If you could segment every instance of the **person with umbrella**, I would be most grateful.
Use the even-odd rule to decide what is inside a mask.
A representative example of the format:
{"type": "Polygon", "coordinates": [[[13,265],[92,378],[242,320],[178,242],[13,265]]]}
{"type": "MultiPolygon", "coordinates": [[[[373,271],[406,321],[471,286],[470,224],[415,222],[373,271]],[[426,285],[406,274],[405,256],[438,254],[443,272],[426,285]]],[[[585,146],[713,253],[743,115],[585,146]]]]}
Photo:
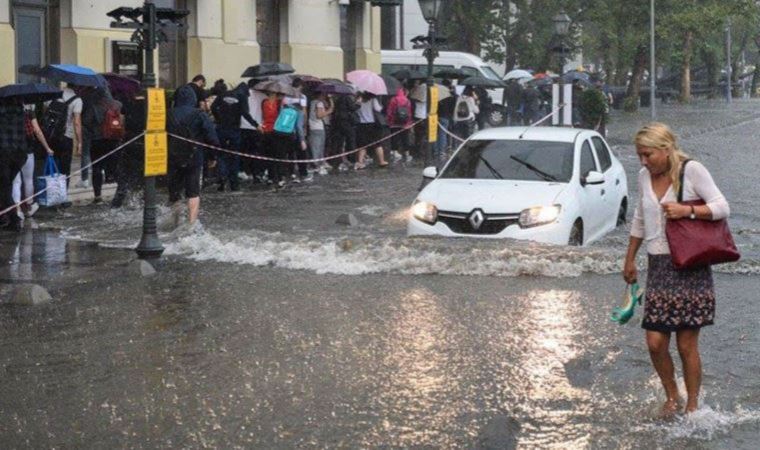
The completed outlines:
{"type": "MultiPolygon", "coordinates": [[[[256,129],[259,125],[251,116],[248,109],[248,101],[249,89],[245,83],[240,83],[236,88],[216,97],[211,106],[211,111],[216,122],[216,129],[217,135],[223,147],[237,152],[241,151],[241,137],[240,126],[241,120],[245,120],[256,129]]],[[[229,187],[231,191],[239,191],[240,156],[232,154],[224,153],[219,156],[219,191],[225,191],[225,179],[229,181],[229,187]]]]}
{"type": "Polygon", "coordinates": [[[20,171],[27,159],[26,146],[25,115],[23,105],[20,99],[12,97],[0,99],[0,211],[13,208],[0,218],[0,229],[15,231],[21,231],[21,219],[13,207],[15,204],[12,194],[13,181],[20,171]]]}
{"type": "Polygon", "coordinates": [[[33,216],[40,207],[33,199],[28,199],[34,195],[35,146],[38,144],[45,150],[46,155],[53,156],[54,152],[50,147],[40,127],[35,114],[35,110],[33,105],[29,105],[25,110],[25,129],[27,137],[27,144],[26,149],[27,157],[26,161],[13,181],[13,199],[15,204],[20,204],[22,199],[22,184],[23,186],[23,198],[28,200],[19,206],[27,218],[33,216]]]}
{"type": "Polygon", "coordinates": [[[205,112],[209,112],[209,106],[207,102],[208,96],[205,89],[207,81],[204,75],[198,74],[192,78],[191,82],[186,85],[193,90],[198,100],[198,108],[205,112]]]}
{"type": "MultiPolygon", "coordinates": [[[[309,109],[309,117],[308,121],[309,127],[309,132],[308,136],[309,146],[312,152],[312,157],[317,160],[323,159],[325,155],[326,137],[326,122],[334,112],[334,106],[331,98],[324,92],[317,91],[317,96],[311,102],[309,109]]],[[[327,175],[327,168],[329,165],[324,161],[318,161],[316,164],[317,170],[320,175],[327,175]]]]}
{"type": "Polygon", "coordinates": [[[510,79],[507,83],[505,90],[504,98],[507,102],[507,106],[508,124],[511,126],[519,126],[522,122],[521,113],[522,109],[523,91],[524,89],[517,79],[510,79]]]}

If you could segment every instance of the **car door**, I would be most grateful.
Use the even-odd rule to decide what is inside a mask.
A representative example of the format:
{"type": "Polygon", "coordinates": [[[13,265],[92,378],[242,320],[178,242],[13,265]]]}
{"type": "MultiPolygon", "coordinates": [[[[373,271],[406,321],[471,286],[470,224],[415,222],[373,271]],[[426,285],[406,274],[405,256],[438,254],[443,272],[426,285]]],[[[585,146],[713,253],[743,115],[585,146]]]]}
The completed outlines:
{"type": "Polygon", "coordinates": [[[604,197],[606,192],[603,184],[590,185],[583,182],[590,171],[599,171],[599,169],[592,145],[588,138],[584,138],[581,145],[579,163],[581,209],[584,225],[584,242],[591,240],[596,239],[601,232],[604,221],[604,197]]]}
{"type": "Polygon", "coordinates": [[[604,231],[611,230],[616,226],[617,216],[621,198],[619,194],[621,180],[619,176],[616,177],[613,169],[612,158],[608,147],[601,137],[597,136],[592,136],[590,140],[594,148],[599,166],[599,171],[603,173],[604,177],[604,181],[603,188],[604,192],[602,195],[604,212],[603,213],[604,220],[602,226],[604,231]]]}

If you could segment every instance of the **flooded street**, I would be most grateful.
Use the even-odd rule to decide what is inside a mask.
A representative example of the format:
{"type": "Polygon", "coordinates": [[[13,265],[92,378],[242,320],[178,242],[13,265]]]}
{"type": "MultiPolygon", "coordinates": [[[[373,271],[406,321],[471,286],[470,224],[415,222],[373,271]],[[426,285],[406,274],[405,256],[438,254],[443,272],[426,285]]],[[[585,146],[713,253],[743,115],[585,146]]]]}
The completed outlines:
{"type": "MultiPolygon", "coordinates": [[[[731,112],[711,103],[661,111],[683,138],[682,148],[706,165],[732,206],[730,225],[744,258],[737,263],[716,267],[717,325],[703,330],[701,344],[704,369],[702,408],[691,416],[667,421],[654,418],[663,398],[639,325],[641,309],[631,323],[621,327],[608,319],[613,306],[619,305],[624,284],[619,273],[628,238],[627,225],[586,248],[554,247],[522,242],[480,240],[410,239],[405,236],[406,215],[421,179],[421,166],[334,175],[280,192],[255,189],[236,194],[203,191],[200,227],[171,230],[169,209],[161,206],[161,238],[167,249],[154,277],[141,277],[130,264],[143,220],[138,202],[116,212],[103,205],[78,206],[61,213],[43,212],[21,235],[0,235],[0,281],[6,286],[30,281],[47,287],[54,301],[32,307],[0,306],[0,441],[4,448],[544,448],[598,448],[755,449],[760,435],[760,309],[756,294],[760,286],[760,194],[756,188],[760,162],[755,135],[760,119],[760,102],[737,102],[731,112]],[[338,215],[352,213],[361,221],[356,228],[335,224],[338,215]]],[[[627,170],[631,200],[635,200],[638,163],[630,140],[646,111],[637,116],[615,116],[609,142],[627,170]]]]}

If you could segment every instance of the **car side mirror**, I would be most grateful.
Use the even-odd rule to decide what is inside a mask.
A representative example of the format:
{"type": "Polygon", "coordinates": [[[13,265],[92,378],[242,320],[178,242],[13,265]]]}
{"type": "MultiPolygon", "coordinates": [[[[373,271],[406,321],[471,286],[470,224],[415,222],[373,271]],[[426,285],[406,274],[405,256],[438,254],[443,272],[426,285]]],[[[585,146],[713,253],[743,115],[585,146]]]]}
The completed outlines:
{"type": "Polygon", "coordinates": [[[599,185],[604,183],[604,175],[597,171],[590,171],[586,176],[581,178],[581,182],[582,186],[591,185],[599,185]]]}
{"type": "Polygon", "coordinates": [[[438,169],[434,166],[428,166],[430,167],[426,167],[423,171],[423,178],[428,179],[432,179],[436,178],[438,174],[438,169]]]}

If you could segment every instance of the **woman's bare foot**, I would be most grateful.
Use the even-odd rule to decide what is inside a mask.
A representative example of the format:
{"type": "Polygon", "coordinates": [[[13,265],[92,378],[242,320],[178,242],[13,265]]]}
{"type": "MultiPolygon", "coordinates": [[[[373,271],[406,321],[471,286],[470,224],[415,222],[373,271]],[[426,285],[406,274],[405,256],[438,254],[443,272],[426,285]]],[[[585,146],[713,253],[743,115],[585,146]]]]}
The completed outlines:
{"type": "Polygon", "coordinates": [[[695,401],[688,400],[686,405],[684,409],[684,414],[688,414],[694,412],[698,409],[698,403],[695,399],[695,401]]]}
{"type": "Polygon", "coordinates": [[[660,413],[660,418],[670,418],[677,414],[680,408],[680,398],[670,398],[665,402],[661,408],[660,413]]]}

